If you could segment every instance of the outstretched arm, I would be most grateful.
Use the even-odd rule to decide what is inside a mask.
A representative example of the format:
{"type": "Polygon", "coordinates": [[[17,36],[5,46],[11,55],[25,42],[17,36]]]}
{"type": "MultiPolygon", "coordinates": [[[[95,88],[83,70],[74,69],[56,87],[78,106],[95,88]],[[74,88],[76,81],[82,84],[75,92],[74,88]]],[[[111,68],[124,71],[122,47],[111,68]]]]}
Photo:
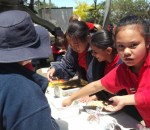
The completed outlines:
{"type": "Polygon", "coordinates": [[[93,94],[104,89],[104,87],[102,85],[100,80],[96,80],[98,81],[95,81],[91,83],[90,83],[82,88],[77,92],[73,94],[67,99],[63,101],[62,106],[67,106],[71,105],[71,103],[75,100],[85,96],[93,94]]]}

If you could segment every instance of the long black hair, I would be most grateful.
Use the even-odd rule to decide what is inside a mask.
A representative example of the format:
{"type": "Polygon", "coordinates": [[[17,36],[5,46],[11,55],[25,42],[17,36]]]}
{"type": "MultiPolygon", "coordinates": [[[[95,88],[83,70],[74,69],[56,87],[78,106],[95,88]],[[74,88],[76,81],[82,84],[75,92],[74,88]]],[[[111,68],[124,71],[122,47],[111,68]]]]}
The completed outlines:
{"type": "Polygon", "coordinates": [[[66,35],[69,35],[67,36],[74,38],[72,39],[77,39],[83,41],[85,41],[86,40],[88,35],[89,35],[89,29],[85,22],[81,21],[73,21],[72,23],[71,21],[66,31],[66,35]]]}
{"type": "Polygon", "coordinates": [[[114,42],[113,33],[109,31],[103,29],[97,32],[92,35],[90,44],[91,44],[97,47],[98,48],[105,50],[106,49],[109,47],[111,47],[113,50],[113,52],[117,53],[114,42]]]}

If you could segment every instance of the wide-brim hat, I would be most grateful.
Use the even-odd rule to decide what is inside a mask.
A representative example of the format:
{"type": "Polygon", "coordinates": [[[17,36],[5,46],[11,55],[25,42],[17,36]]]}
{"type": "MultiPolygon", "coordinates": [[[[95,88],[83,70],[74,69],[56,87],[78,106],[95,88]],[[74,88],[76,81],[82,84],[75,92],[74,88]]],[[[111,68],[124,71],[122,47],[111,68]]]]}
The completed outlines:
{"type": "Polygon", "coordinates": [[[34,26],[34,25],[29,14],[27,12],[23,11],[15,10],[10,10],[12,11],[8,11],[2,12],[0,14],[0,63],[9,63],[22,61],[26,60],[44,58],[48,58],[52,53],[50,46],[50,36],[48,30],[40,26],[34,26]]]}

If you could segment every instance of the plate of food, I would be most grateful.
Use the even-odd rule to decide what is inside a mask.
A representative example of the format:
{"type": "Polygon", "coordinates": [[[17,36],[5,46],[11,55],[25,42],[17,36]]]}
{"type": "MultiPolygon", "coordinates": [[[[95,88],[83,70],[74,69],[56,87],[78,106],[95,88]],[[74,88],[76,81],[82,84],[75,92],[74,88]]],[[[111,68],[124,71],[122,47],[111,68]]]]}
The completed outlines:
{"type": "Polygon", "coordinates": [[[83,108],[86,112],[90,114],[94,114],[97,110],[98,109],[100,109],[100,112],[99,110],[100,114],[104,115],[113,114],[114,112],[106,110],[105,107],[106,106],[112,103],[113,102],[107,101],[92,101],[88,102],[84,107],[83,105],[83,108]]]}

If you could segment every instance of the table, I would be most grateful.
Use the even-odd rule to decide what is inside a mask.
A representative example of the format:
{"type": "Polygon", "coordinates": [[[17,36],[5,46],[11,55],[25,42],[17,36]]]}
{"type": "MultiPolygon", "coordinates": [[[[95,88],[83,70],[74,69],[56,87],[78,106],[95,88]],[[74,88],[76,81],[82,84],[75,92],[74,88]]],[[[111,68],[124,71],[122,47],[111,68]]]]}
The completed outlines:
{"type": "Polygon", "coordinates": [[[55,118],[59,125],[61,130],[106,130],[104,129],[103,128],[103,124],[106,123],[107,122],[105,119],[105,122],[101,119],[114,118],[115,118],[119,124],[126,128],[122,129],[125,130],[129,130],[129,128],[136,128],[136,126],[139,122],[134,119],[125,113],[121,111],[115,113],[107,116],[104,116],[104,118],[100,119],[100,124],[94,122],[90,124],[87,120],[87,117],[90,115],[84,111],[81,111],[79,115],[70,116],[70,117],[59,118],[57,115],[58,112],[56,108],[52,105],[52,101],[55,99],[54,96],[54,89],[49,87],[48,88],[46,94],[45,94],[50,105],[52,113],[52,116],[55,118]]]}

